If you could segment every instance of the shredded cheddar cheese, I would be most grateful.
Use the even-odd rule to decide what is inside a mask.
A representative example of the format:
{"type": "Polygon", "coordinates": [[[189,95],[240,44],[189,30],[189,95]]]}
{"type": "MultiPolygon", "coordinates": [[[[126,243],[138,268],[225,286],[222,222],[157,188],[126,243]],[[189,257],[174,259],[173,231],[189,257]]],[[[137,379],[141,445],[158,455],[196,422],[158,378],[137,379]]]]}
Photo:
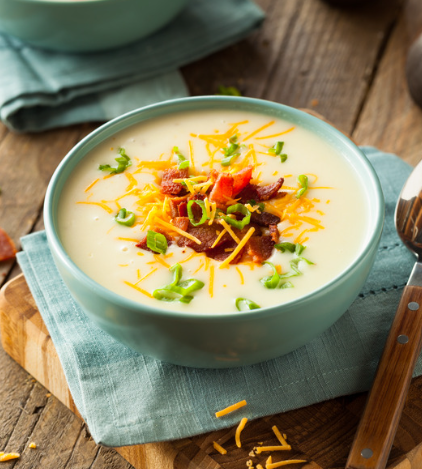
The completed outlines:
{"type": "Polygon", "coordinates": [[[228,414],[242,407],[247,405],[247,404],[246,400],[243,400],[230,406],[215,413],[215,416],[218,418],[228,414]]]}
{"type": "Polygon", "coordinates": [[[18,453],[2,453],[0,456],[0,462],[3,462],[11,460],[20,458],[20,454],[18,453]]]}
{"type": "Polygon", "coordinates": [[[291,446],[286,444],[287,445],[277,446],[265,446],[259,447],[256,449],[256,453],[259,454],[263,452],[274,451],[287,451],[291,450],[291,446]]]}
{"type": "Polygon", "coordinates": [[[129,238],[121,237],[116,238],[119,240],[132,242],[139,243],[139,240],[134,238],[129,238]]]}
{"type": "Polygon", "coordinates": [[[276,425],[275,424],[272,428],[273,431],[280,443],[284,446],[288,446],[288,444],[284,437],[281,434],[276,425]]]}
{"type": "Polygon", "coordinates": [[[194,275],[195,274],[204,267],[204,263],[201,261],[199,267],[194,271],[194,275]]]}
{"type": "MultiPolygon", "coordinates": [[[[134,284],[131,283],[127,281],[123,281],[125,284],[133,288],[143,294],[147,296],[152,299],[153,297],[150,293],[134,284]]],[[[139,283],[138,281],[137,283],[139,283]]]]}
{"type": "Polygon", "coordinates": [[[85,190],[84,192],[88,192],[100,179],[98,178],[92,182],[85,190]]]}
{"type": "Polygon", "coordinates": [[[178,262],[180,263],[180,264],[188,261],[192,259],[194,257],[199,255],[195,252],[192,252],[191,254],[184,259],[178,262]]]}
{"type": "Polygon", "coordinates": [[[217,207],[216,202],[213,202],[209,205],[211,205],[211,214],[210,218],[209,225],[213,225],[212,224],[214,221],[216,214],[217,207]]]}
{"type": "Polygon", "coordinates": [[[125,174],[128,180],[129,180],[129,184],[126,189],[127,192],[132,190],[132,189],[138,185],[138,181],[135,178],[131,173],[125,172],[125,174]]]}
{"type": "Polygon", "coordinates": [[[269,127],[275,123],[274,119],[273,121],[270,122],[266,124],[254,131],[250,133],[247,137],[243,139],[245,141],[253,137],[259,133],[263,130],[264,130],[269,127]]]}
{"type": "Polygon", "coordinates": [[[216,449],[219,453],[224,455],[227,454],[227,450],[225,449],[217,443],[218,442],[213,441],[213,445],[214,449],[216,449]]]}
{"type": "Polygon", "coordinates": [[[240,422],[236,430],[235,435],[235,439],[236,445],[239,449],[241,446],[240,436],[248,420],[245,416],[240,422]]]}
{"type": "Polygon", "coordinates": [[[140,273],[138,269],[138,277],[139,279],[134,285],[136,286],[144,280],[151,275],[157,270],[159,270],[156,268],[154,269],[153,269],[148,273],[141,278],[139,278],[140,277],[140,273]]]}
{"type": "Polygon", "coordinates": [[[241,240],[238,237],[233,231],[229,224],[224,220],[222,218],[219,222],[231,236],[237,244],[239,244],[241,240]]]}
{"type": "Polygon", "coordinates": [[[154,256],[155,262],[161,263],[160,264],[167,268],[170,268],[170,265],[162,259],[160,255],[156,254],[154,254],[153,258],[154,256]]]}
{"type": "Polygon", "coordinates": [[[210,218],[211,214],[211,208],[210,203],[208,197],[205,197],[204,200],[204,204],[208,220],[210,218]]]}
{"type": "Polygon", "coordinates": [[[287,130],[286,131],[275,134],[260,137],[256,137],[256,140],[260,140],[264,139],[273,138],[280,137],[278,136],[284,135],[294,130],[295,128],[296,127],[292,127],[287,130]]]}
{"type": "Polygon", "coordinates": [[[143,231],[150,225],[158,210],[157,207],[152,207],[154,208],[150,211],[143,224],[141,227],[141,231],[143,231]]]}
{"type": "Polygon", "coordinates": [[[37,447],[37,445],[33,442],[32,442],[27,446],[32,449],[36,449],[37,447]]]}
{"type": "Polygon", "coordinates": [[[213,297],[214,279],[214,265],[211,265],[210,268],[210,274],[209,289],[209,293],[211,298],[213,297]]]}
{"type": "Polygon", "coordinates": [[[229,257],[228,257],[220,264],[219,268],[225,268],[237,255],[246,244],[249,239],[253,234],[255,230],[255,228],[251,227],[246,234],[242,239],[236,248],[229,257]]]}
{"type": "Polygon", "coordinates": [[[192,195],[195,195],[195,191],[193,187],[192,182],[187,179],[186,178],[185,183],[189,191],[192,195]]]}
{"type": "Polygon", "coordinates": [[[244,277],[240,269],[238,268],[240,267],[236,267],[237,272],[239,273],[241,284],[242,286],[244,283],[244,277]]]}
{"type": "Polygon", "coordinates": [[[225,229],[221,231],[211,247],[211,249],[215,247],[221,239],[223,236],[227,231],[226,229],[225,229]]]}
{"type": "Polygon", "coordinates": [[[190,239],[199,245],[203,243],[199,240],[199,239],[188,233],[177,227],[158,218],[156,218],[155,221],[163,226],[168,228],[190,239]]]}
{"type": "Polygon", "coordinates": [[[290,464],[294,464],[305,463],[308,461],[304,460],[294,459],[296,460],[286,460],[274,463],[271,463],[266,465],[266,469],[275,469],[279,467],[285,466],[290,464]]]}
{"type": "Polygon", "coordinates": [[[100,202],[81,201],[80,201],[75,203],[79,204],[94,205],[95,205],[99,206],[109,213],[113,213],[113,210],[104,203],[100,202]]]}

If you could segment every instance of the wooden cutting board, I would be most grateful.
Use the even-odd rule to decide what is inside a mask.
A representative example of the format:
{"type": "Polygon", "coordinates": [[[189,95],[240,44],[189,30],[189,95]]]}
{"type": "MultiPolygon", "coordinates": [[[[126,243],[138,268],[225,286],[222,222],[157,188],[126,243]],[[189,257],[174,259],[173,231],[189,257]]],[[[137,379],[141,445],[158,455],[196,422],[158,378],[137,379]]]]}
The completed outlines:
{"type": "MultiPolygon", "coordinates": [[[[277,442],[271,428],[274,424],[285,434],[293,450],[286,452],[272,452],[273,462],[289,459],[306,459],[308,463],[291,465],[286,468],[309,469],[337,469],[344,468],[349,450],[365,400],[366,395],[360,394],[335,399],[304,408],[248,422],[242,434],[242,448],[237,448],[234,441],[235,428],[226,429],[176,441],[115,448],[125,459],[137,469],[246,469],[248,460],[253,460],[254,468],[258,462],[264,466],[269,452],[252,458],[248,453],[259,443],[276,446],[277,442]],[[224,455],[217,453],[212,446],[212,441],[216,441],[227,449],[228,453],[224,455]]],[[[23,274],[7,283],[0,292],[0,330],[4,350],[72,411],[79,415],[72,398],[57,354],[46,327],[39,313],[25,280],[23,274]]],[[[413,380],[407,401],[388,464],[390,469],[422,469],[422,377],[413,380]]]]}

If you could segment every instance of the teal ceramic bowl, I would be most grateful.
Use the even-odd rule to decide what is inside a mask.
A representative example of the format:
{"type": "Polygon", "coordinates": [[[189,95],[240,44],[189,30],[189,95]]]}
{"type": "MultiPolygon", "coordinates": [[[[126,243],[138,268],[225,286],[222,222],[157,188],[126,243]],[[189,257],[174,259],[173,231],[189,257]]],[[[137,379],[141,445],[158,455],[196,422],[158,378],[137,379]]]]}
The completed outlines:
{"type": "Polygon", "coordinates": [[[45,226],[50,247],[60,273],[73,296],[95,323],[119,341],[133,349],[160,360],[191,367],[224,368],[248,365],[281,356],[305,344],[324,331],[340,318],[359,293],[373,264],[381,234],[384,216],[384,205],[382,191],[377,176],[364,154],[344,135],[326,123],[301,111],[272,102],[248,98],[208,96],[173,100],[139,109],[108,122],[85,138],[69,152],[55,172],[48,187],[45,204],[45,226]],[[365,243],[348,268],[321,288],[303,297],[281,305],[244,312],[210,314],[170,312],[159,308],[152,309],[116,294],[95,282],[79,269],[64,250],[59,237],[57,220],[59,199],[66,180],[76,166],[90,150],[117,132],[148,119],[183,111],[195,111],[205,109],[231,109],[255,112],[288,120],[317,134],[338,150],[339,158],[344,158],[357,172],[362,180],[369,212],[369,221],[366,231],[365,243]]]}
{"type": "Polygon", "coordinates": [[[32,45],[48,49],[71,52],[89,52],[115,48],[145,37],[164,26],[178,14],[189,0],[0,0],[0,31],[10,34],[32,45]]]}

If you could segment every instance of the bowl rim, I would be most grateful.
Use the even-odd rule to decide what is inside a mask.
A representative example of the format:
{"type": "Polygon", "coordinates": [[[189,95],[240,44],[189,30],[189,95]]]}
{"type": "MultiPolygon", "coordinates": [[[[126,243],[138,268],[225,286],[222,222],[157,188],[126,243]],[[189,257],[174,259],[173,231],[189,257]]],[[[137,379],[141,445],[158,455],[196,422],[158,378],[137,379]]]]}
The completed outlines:
{"type": "MultiPolygon", "coordinates": [[[[336,128],[313,115],[292,107],[278,103],[257,98],[209,95],[209,96],[187,97],[164,101],[136,109],[115,118],[105,123],[86,136],[71,149],[62,160],[53,174],[47,188],[44,205],[44,221],[47,238],[50,248],[74,278],[104,299],[139,314],[191,320],[238,320],[242,318],[252,319],[257,316],[264,317],[280,313],[280,308],[286,309],[294,306],[298,306],[329,289],[361,264],[371,251],[378,243],[383,229],[385,204],[380,182],[375,170],[362,150],[336,128]],[[161,114],[148,117],[144,120],[158,118],[166,114],[164,109],[179,105],[187,105],[184,109],[177,109],[174,113],[180,112],[195,111],[188,106],[195,106],[195,103],[213,103],[243,103],[246,108],[248,105],[278,110],[292,116],[304,119],[323,131],[329,133],[346,150],[359,159],[366,168],[367,174],[371,179],[377,198],[372,202],[375,206],[376,217],[370,219],[369,223],[373,228],[371,234],[367,238],[357,257],[332,279],[318,288],[302,296],[284,303],[253,310],[209,313],[189,312],[162,309],[127,298],[104,287],[82,271],[74,262],[66,252],[54,227],[53,212],[53,201],[58,183],[62,172],[74,157],[80,153],[95,138],[103,133],[107,134],[98,144],[112,136],[106,132],[127,120],[130,123],[112,132],[117,133],[144,121],[131,122],[131,117],[144,115],[152,110],[162,110],[161,114]]],[[[219,109],[216,105],[207,109],[219,109]]],[[[90,150],[83,154],[82,160],[90,150]]]]}

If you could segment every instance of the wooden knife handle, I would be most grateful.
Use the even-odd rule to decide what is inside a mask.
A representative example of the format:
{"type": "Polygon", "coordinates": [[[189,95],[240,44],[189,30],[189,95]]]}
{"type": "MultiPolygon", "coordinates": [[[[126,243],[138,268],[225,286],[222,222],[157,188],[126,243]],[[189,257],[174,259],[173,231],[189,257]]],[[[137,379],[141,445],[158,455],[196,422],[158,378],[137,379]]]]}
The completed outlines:
{"type": "Polygon", "coordinates": [[[378,367],[374,381],[347,460],[346,469],[385,469],[408,391],[414,368],[422,346],[422,287],[416,286],[406,286],[404,290],[385,345],[378,367]]]}

